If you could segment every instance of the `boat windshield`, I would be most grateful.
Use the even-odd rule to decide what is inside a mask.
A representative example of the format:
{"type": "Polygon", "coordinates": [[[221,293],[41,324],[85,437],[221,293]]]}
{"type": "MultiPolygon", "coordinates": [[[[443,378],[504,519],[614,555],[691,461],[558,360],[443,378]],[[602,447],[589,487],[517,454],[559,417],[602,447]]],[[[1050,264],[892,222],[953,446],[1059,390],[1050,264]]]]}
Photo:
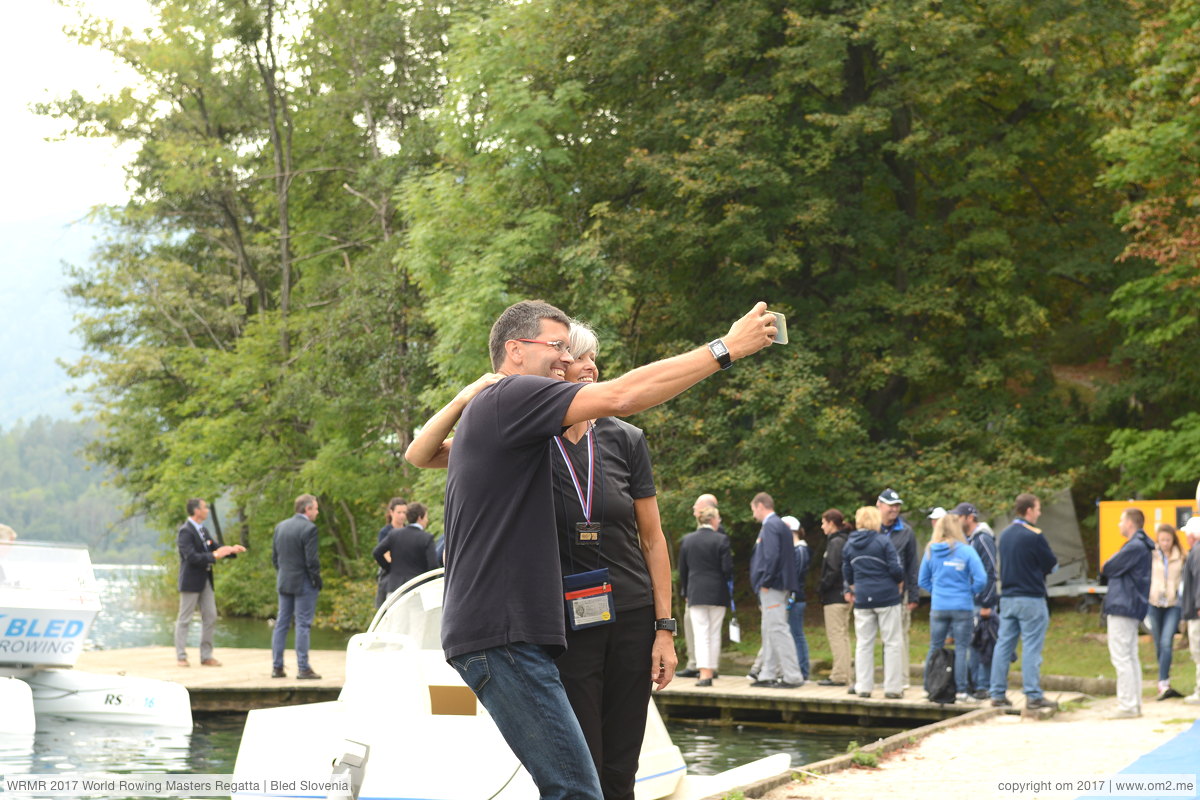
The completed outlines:
{"type": "Polygon", "coordinates": [[[76,604],[88,606],[99,601],[99,588],[94,576],[88,551],[85,546],[54,543],[17,541],[13,542],[0,542],[0,588],[11,601],[24,595],[54,593],[75,595],[86,594],[90,596],[85,599],[75,599],[76,604]]]}
{"type": "Polygon", "coordinates": [[[408,636],[422,649],[441,650],[440,630],[442,613],[443,583],[442,570],[438,569],[415,578],[388,597],[371,626],[370,631],[408,636]]]}

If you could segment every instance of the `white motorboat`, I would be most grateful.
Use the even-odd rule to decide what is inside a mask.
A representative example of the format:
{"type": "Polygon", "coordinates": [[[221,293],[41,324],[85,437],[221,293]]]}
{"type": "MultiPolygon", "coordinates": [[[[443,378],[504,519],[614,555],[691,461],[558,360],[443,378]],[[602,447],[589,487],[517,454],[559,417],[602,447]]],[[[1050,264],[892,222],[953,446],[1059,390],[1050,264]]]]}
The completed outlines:
{"type": "MultiPolygon", "coordinates": [[[[317,779],[333,770],[350,773],[357,800],[397,798],[429,800],[535,800],[539,795],[533,782],[470,689],[444,660],[440,640],[443,582],[440,568],[413,579],[388,597],[365,633],[356,634],[347,645],[345,684],[337,701],[250,711],[248,715],[234,769],[234,778],[301,777],[317,779]]],[[[790,756],[781,753],[714,776],[687,776],[684,761],[651,700],[636,782],[636,800],[694,800],[784,772],[790,767],[790,756]]],[[[266,797],[291,798],[314,795],[298,782],[284,781],[266,791],[266,797]]],[[[264,793],[234,794],[235,799],[258,800],[264,793]]]]}
{"type": "Polygon", "coordinates": [[[102,604],[87,548],[81,545],[19,541],[0,543],[0,709],[0,734],[31,735],[37,716],[48,715],[89,722],[144,725],[192,729],[190,698],[185,687],[173,682],[120,675],[104,675],[73,670],[93,621],[102,604]]]}

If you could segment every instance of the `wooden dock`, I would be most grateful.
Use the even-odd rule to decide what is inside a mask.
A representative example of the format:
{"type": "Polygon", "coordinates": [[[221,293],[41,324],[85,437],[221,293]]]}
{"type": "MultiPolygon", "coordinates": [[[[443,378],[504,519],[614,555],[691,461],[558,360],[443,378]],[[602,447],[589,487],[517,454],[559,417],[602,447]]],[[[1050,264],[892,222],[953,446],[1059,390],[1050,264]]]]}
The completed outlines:
{"type": "Polygon", "coordinates": [[[271,679],[271,653],[268,649],[246,648],[217,648],[214,655],[222,667],[200,666],[194,647],[189,653],[191,667],[178,667],[174,647],[150,646],[133,648],[83,652],[76,665],[76,669],[105,674],[120,674],[171,681],[182,684],[190,691],[193,712],[245,712],[253,709],[336,700],[345,680],[345,651],[310,650],[310,666],[323,677],[318,680],[296,680],[295,655],[290,648],[286,653],[287,678],[271,679]]]}
{"type": "MultiPolygon", "coordinates": [[[[744,676],[721,676],[709,687],[696,687],[694,678],[677,678],[667,688],[654,694],[660,713],[667,718],[710,721],[719,724],[789,724],[804,723],[896,727],[942,720],[984,707],[989,703],[940,705],[924,701],[924,691],[915,683],[900,700],[884,699],[882,689],[877,687],[870,699],[848,694],[847,687],[821,687],[812,681],[797,689],[754,688],[744,676]]],[[[223,663],[220,667],[200,666],[193,651],[191,667],[178,667],[173,648],[160,646],[84,652],[76,667],[90,672],[130,675],[179,682],[189,690],[194,713],[245,712],[253,709],[336,700],[345,679],[345,651],[311,650],[311,667],[323,677],[319,680],[297,680],[293,650],[287,650],[287,679],[271,679],[271,655],[267,649],[218,648],[214,656],[223,663]]],[[[1014,704],[1011,713],[1020,713],[1025,700],[1019,689],[1008,692],[1014,704]]],[[[1081,695],[1051,696],[1055,700],[1078,699],[1081,695]]]]}

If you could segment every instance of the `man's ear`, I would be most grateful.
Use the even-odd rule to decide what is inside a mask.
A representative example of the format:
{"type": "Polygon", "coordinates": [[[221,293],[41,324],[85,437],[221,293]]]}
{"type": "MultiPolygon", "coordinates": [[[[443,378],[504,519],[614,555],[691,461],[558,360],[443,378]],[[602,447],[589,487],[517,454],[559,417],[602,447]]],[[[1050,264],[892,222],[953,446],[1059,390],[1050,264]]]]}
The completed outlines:
{"type": "Polygon", "coordinates": [[[519,365],[523,364],[523,356],[524,354],[519,342],[512,340],[508,340],[505,344],[506,360],[515,365],[519,365]]]}

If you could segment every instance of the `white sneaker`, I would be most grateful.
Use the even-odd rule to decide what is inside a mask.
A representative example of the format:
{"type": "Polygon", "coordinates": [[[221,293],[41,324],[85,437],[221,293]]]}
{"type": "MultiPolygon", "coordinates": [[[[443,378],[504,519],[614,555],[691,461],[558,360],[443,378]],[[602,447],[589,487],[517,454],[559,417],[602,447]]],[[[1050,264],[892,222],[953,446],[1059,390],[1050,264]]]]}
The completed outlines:
{"type": "Polygon", "coordinates": [[[966,704],[975,704],[979,702],[975,697],[967,693],[958,693],[955,698],[957,703],[966,704]]]}
{"type": "Polygon", "coordinates": [[[1198,691],[1184,698],[1183,701],[1186,704],[1196,705],[1200,705],[1200,691],[1198,691]]]}

